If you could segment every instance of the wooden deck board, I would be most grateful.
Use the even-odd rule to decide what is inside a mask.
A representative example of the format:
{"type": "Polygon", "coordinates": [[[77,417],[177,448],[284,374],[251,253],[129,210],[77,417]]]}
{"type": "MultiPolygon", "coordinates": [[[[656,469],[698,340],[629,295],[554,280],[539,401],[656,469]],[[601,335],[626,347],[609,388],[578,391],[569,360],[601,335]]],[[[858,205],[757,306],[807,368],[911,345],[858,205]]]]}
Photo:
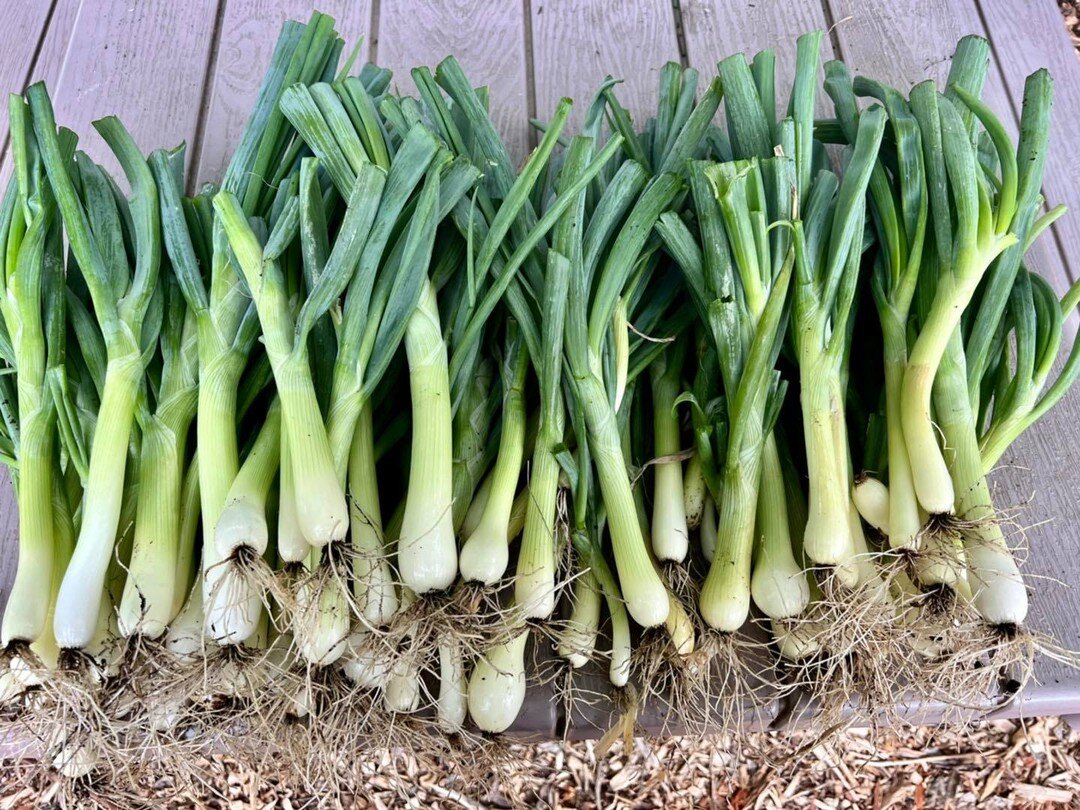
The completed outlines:
{"type": "MultiPolygon", "coordinates": [[[[145,150],[186,140],[198,182],[217,179],[239,135],[283,18],[307,18],[313,5],[331,14],[350,43],[365,35],[368,56],[394,70],[397,87],[412,90],[408,66],[435,63],[452,52],[476,82],[489,82],[493,115],[518,160],[529,142],[527,116],[547,117],[562,94],[576,98],[575,127],[596,86],[607,72],[625,79],[618,95],[639,121],[653,112],[657,73],[664,61],[680,59],[674,12],[668,0],[647,0],[632,7],[609,0],[532,0],[496,5],[494,0],[424,0],[420,2],[329,0],[142,0],[138,3],[93,3],[80,0],[29,0],[16,6],[0,36],[0,82],[17,91],[29,80],[45,78],[53,92],[58,121],[85,134],[84,149],[116,168],[88,122],[105,114],[118,114],[145,150]]],[[[1065,260],[1080,246],[1080,170],[1072,165],[1072,123],[1080,118],[1080,70],[1050,0],[1024,0],[1024,25],[1017,25],[1015,5],[996,0],[756,0],[680,0],[686,61],[702,73],[702,87],[714,73],[716,60],[730,53],[776,48],[780,88],[792,74],[796,35],[837,22],[824,50],[830,56],[834,42],[851,67],[906,87],[929,76],[941,80],[958,37],[967,32],[991,36],[995,61],[985,97],[1015,133],[1024,74],[1048,64],[1057,79],[1054,132],[1045,189],[1051,203],[1072,203],[1077,210],[1038,245],[1031,263],[1060,289],[1080,275],[1080,265],[1065,260]]],[[[1080,589],[1067,585],[1080,583],[1080,500],[1077,481],[1080,394],[1074,393],[1014,447],[993,479],[999,503],[1014,507],[1032,550],[1025,571],[1033,583],[1032,626],[1052,633],[1063,645],[1080,648],[1080,589]]],[[[1080,675],[1045,659],[1038,669],[1041,684],[1030,689],[1021,708],[1028,713],[1080,711],[1080,675]]],[[[17,523],[9,486],[0,480],[0,543],[10,550],[17,541],[17,523]]],[[[541,733],[553,722],[544,697],[523,720],[541,733]]],[[[0,603],[9,588],[15,555],[0,555],[0,603]]],[[[0,109],[0,144],[6,143],[6,113],[0,109]]]]}
{"type": "Polygon", "coordinates": [[[218,0],[193,0],[185,5],[162,0],[141,3],[98,4],[83,6],[70,35],[66,54],[51,90],[57,122],[81,134],[80,148],[118,174],[118,165],[90,124],[95,119],[112,114],[122,119],[143,151],[194,139],[207,64],[211,51],[218,0]]]}
{"type": "MultiPolygon", "coordinates": [[[[0,79],[6,92],[18,89],[25,84],[35,62],[53,10],[54,0],[28,0],[15,4],[5,22],[13,30],[19,32],[19,36],[6,41],[0,52],[0,79]]],[[[8,110],[5,102],[0,108],[0,142],[6,145],[8,137],[8,110]]]]}
{"type": "Polygon", "coordinates": [[[638,124],[655,114],[660,70],[666,62],[680,60],[671,0],[641,0],[630,6],[620,0],[534,0],[532,12],[533,54],[537,116],[542,120],[550,116],[560,98],[567,96],[576,102],[568,131],[576,132],[596,89],[608,74],[623,81],[614,91],[638,124]]]}

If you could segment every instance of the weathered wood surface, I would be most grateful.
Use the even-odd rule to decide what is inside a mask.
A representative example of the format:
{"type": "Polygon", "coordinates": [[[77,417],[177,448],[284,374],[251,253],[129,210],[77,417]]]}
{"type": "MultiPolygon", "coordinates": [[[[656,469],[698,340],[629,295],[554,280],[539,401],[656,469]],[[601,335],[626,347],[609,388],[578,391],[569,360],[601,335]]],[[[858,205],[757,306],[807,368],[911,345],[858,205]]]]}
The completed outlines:
{"type": "MultiPolygon", "coordinates": [[[[144,150],[185,141],[197,183],[218,179],[237,139],[283,18],[306,18],[314,5],[334,16],[349,45],[364,36],[363,56],[394,69],[398,88],[412,89],[408,66],[436,63],[452,52],[472,77],[489,85],[493,115],[518,161],[532,141],[526,118],[546,118],[563,94],[576,98],[575,124],[597,85],[608,73],[624,79],[618,95],[639,121],[652,112],[659,67],[667,60],[680,60],[702,72],[702,88],[715,71],[715,61],[733,52],[776,48],[780,88],[793,72],[795,38],[805,30],[832,27],[824,52],[903,88],[928,76],[942,79],[957,38],[968,32],[991,37],[994,63],[985,96],[1013,132],[1018,126],[1023,77],[1037,67],[1049,66],[1057,81],[1054,128],[1045,189],[1049,203],[1066,202],[1080,209],[1080,171],[1073,162],[1074,122],[1080,118],[1080,69],[1051,0],[680,0],[646,0],[631,4],[605,0],[528,0],[509,4],[495,0],[171,0],[21,0],[7,7],[0,39],[0,83],[15,92],[32,80],[45,79],[53,92],[58,121],[87,134],[83,149],[116,168],[88,122],[107,114],[119,114],[144,150]]],[[[1039,428],[1017,444],[994,479],[1001,504],[1023,506],[1016,515],[1030,547],[1028,575],[1063,582],[1036,581],[1032,625],[1055,634],[1065,646],[1080,647],[1080,592],[1070,586],[1080,582],[1080,476],[1076,476],[1080,394],[1072,394],[1039,428]]],[[[1080,276],[1080,210],[1058,224],[1032,255],[1031,263],[1059,289],[1080,276]]],[[[1039,669],[1041,684],[1029,691],[1022,709],[1027,712],[1074,712],[1080,709],[1080,675],[1046,661],[1039,669]]],[[[0,544],[0,602],[13,574],[17,521],[9,488],[0,481],[0,544]]],[[[530,704],[528,725],[543,735],[562,725],[550,692],[530,704]]],[[[7,144],[6,109],[0,109],[0,150],[7,144]]],[[[6,159],[0,165],[0,181],[10,172],[6,159]]]]}
{"type": "Polygon", "coordinates": [[[615,88],[615,93],[637,123],[655,114],[660,70],[667,61],[681,61],[671,0],[643,0],[630,4],[617,0],[534,0],[532,11],[532,57],[535,80],[536,116],[545,121],[562,97],[571,97],[576,103],[570,122],[572,129],[581,123],[585,111],[599,85],[608,74],[624,81],[615,88]]]}

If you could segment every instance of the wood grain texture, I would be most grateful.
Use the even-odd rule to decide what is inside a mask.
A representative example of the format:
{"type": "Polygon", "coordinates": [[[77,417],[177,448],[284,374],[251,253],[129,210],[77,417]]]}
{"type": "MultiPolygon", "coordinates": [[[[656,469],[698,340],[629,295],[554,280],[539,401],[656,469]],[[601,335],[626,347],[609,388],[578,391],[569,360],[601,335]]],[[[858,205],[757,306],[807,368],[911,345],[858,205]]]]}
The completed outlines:
{"type": "Polygon", "coordinates": [[[192,0],[183,4],[165,0],[145,0],[137,3],[85,3],[76,18],[58,76],[51,90],[58,123],[73,129],[81,135],[80,148],[123,179],[117,163],[90,123],[108,114],[119,117],[145,152],[194,138],[218,5],[217,0],[192,0]]]}
{"type": "Polygon", "coordinates": [[[1071,280],[1080,279],[1080,260],[1074,258],[1080,246],[1080,169],[1075,158],[1076,121],[1080,121],[1080,62],[1063,25],[1060,14],[1053,4],[1028,0],[979,0],[988,35],[994,46],[994,52],[1002,67],[1006,86],[1015,106],[1020,106],[1026,76],[1040,68],[1048,68],[1054,79],[1054,101],[1050,148],[1047,157],[1044,191],[1050,205],[1066,203],[1071,211],[1053,226],[1071,280]],[[1019,16],[1024,24],[1016,24],[1019,16]]]}
{"type": "MultiPolygon", "coordinates": [[[[0,87],[5,92],[20,92],[23,88],[37,56],[53,5],[53,0],[26,0],[16,3],[5,13],[4,26],[9,33],[4,39],[4,47],[0,49],[0,87]]],[[[6,143],[8,135],[8,112],[6,102],[0,108],[0,142],[6,143]]]]}
{"type": "MultiPolygon", "coordinates": [[[[616,0],[534,0],[532,9],[533,55],[536,113],[541,120],[547,119],[563,96],[574,99],[575,107],[568,130],[574,133],[581,124],[584,112],[596,89],[608,74],[624,81],[616,89],[617,96],[639,125],[655,113],[660,69],[668,61],[680,61],[671,0],[643,0],[630,4],[616,0]]],[[[704,73],[703,86],[714,72],[704,73]]]]}
{"type": "MultiPolygon", "coordinates": [[[[35,41],[32,57],[21,73],[0,76],[4,83],[1,89],[5,92],[22,93],[27,85],[38,80],[45,80],[50,88],[54,85],[64,62],[72,30],[81,5],[81,0],[55,0],[50,14],[40,22],[42,26],[35,41]]],[[[11,172],[11,167],[8,152],[8,115],[6,101],[0,109],[0,143],[4,152],[0,164],[0,188],[5,188],[11,172]]],[[[12,51],[20,50],[19,44],[12,43],[12,51]]]]}
{"type": "Polygon", "coordinates": [[[220,25],[212,75],[208,77],[208,104],[203,121],[199,154],[195,159],[197,184],[220,180],[251,112],[258,90],[274,49],[281,26],[287,19],[306,21],[315,9],[335,18],[337,32],[344,38],[346,54],[361,37],[365,40],[361,53],[361,63],[370,56],[371,2],[363,0],[228,0],[220,25]]]}
{"type": "Polygon", "coordinates": [[[433,67],[446,56],[453,53],[475,85],[486,84],[489,88],[492,117],[513,158],[518,161],[524,157],[528,142],[528,82],[525,49],[525,19],[521,3],[498,0],[422,0],[415,2],[388,1],[381,4],[376,44],[376,63],[394,71],[394,86],[402,93],[415,94],[415,87],[409,72],[412,67],[423,64],[433,67]]]}
{"type": "MultiPolygon", "coordinates": [[[[717,61],[732,54],[742,52],[749,57],[762,49],[771,48],[776,51],[778,100],[780,105],[786,104],[786,94],[794,74],[796,40],[801,33],[828,29],[828,22],[820,2],[789,3],[777,0],[685,0],[680,4],[690,64],[704,73],[715,74],[717,61]]],[[[831,41],[827,36],[822,43],[823,59],[833,58],[831,41]]]]}

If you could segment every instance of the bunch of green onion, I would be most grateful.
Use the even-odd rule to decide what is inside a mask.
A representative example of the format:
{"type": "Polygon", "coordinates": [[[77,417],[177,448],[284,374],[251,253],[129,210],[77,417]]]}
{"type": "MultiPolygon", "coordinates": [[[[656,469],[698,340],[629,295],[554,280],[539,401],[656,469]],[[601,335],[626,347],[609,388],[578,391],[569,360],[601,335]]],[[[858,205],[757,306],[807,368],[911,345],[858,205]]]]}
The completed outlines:
{"type": "MultiPolygon", "coordinates": [[[[285,24],[247,126],[221,182],[188,194],[183,146],[146,155],[114,117],[94,124],[124,171],[117,179],[78,150],[40,83],[10,100],[12,177],[0,208],[0,457],[10,468],[19,506],[19,566],[3,617],[2,696],[39,716],[73,684],[95,684],[103,705],[132,690],[121,719],[128,737],[180,726],[221,730],[215,695],[255,708],[270,730],[306,715],[321,735],[434,715],[447,734],[506,731],[521,711],[534,660],[551,648],[568,673],[601,666],[615,691],[665,698],[644,679],[710,678],[712,659],[763,616],[772,644],[753,674],[781,688],[790,669],[858,658],[902,693],[920,660],[946,677],[1022,637],[1028,598],[986,479],[1013,441],[1060,400],[1080,373],[1080,351],[1058,365],[1065,321],[1080,300],[1080,286],[1061,299],[1023,261],[1029,246],[1064,210],[1044,211],[1040,190],[1049,130],[1050,78],[1043,70],[1028,78],[1018,142],[979,98],[990,58],[985,40],[962,39],[944,92],[927,81],[905,94],[830,61],[823,70],[835,117],[817,120],[821,32],[799,38],[791,93],[781,98],[772,51],[727,57],[704,89],[695,70],[662,69],[656,115],[636,128],[609,77],[586,108],[579,134],[567,131],[572,101],[560,102],[519,170],[491,120],[486,89],[476,89],[454,59],[413,72],[419,98],[392,94],[390,72],[348,58],[328,16],[285,24]],[[962,661],[944,640],[961,619],[984,630],[962,661]],[[874,622],[872,648],[851,626],[874,622]]],[[[54,764],[72,776],[90,771],[116,738],[115,727],[89,744],[59,731],[54,764]]]]}

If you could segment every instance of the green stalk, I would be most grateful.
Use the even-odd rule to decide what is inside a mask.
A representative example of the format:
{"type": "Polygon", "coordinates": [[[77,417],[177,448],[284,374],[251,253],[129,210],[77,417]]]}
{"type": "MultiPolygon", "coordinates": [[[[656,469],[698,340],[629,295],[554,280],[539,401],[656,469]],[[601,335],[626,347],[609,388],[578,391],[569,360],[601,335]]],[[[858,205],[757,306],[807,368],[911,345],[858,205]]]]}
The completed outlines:
{"type": "Polygon", "coordinates": [[[555,542],[555,522],[559,479],[561,468],[552,448],[561,442],[563,437],[563,408],[559,406],[550,413],[556,417],[545,419],[535,446],[531,464],[528,471],[527,500],[523,538],[518,554],[515,584],[515,600],[528,617],[548,618],[554,610],[556,565],[555,542]]]}
{"type": "Polygon", "coordinates": [[[192,459],[184,479],[181,501],[181,513],[179,539],[177,550],[177,562],[174,572],[173,602],[170,611],[172,618],[179,614],[191,589],[192,583],[192,572],[197,568],[194,551],[201,507],[199,479],[198,456],[197,452],[192,459]]]}
{"type": "Polygon", "coordinates": [[[172,618],[180,526],[183,461],[183,439],[157,419],[152,419],[143,429],[140,468],[148,473],[140,479],[132,556],[118,614],[120,631],[125,637],[138,633],[148,638],[156,638],[161,635],[172,618]]]}
{"type": "MultiPolygon", "coordinates": [[[[1017,242],[1017,235],[1008,230],[1016,200],[1015,182],[1005,183],[997,203],[997,211],[992,207],[965,124],[954,104],[944,97],[938,100],[942,144],[957,221],[954,256],[944,258],[952,264],[943,265],[929,313],[911,351],[903,380],[901,412],[903,431],[911,462],[915,488],[920,504],[930,514],[952,514],[956,497],[931,418],[931,402],[934,380],[953,333],[987,269],[1001,253],[1017,242]]],[[[965,92],[965,103],[974,109],[991,134],[1007,138],[1001,125],[965,92]]],[[[1016,153],[998,149],[1006,171],[1011,176],[1016,170],[1016,153]]],[[[943,216],[945,212],[937,211],[935,217],[943,216]]]]}
{"type": "Polygon", "coordinates": [[[419,304],[408,322],[404,343],[408,357],[413,418],[412,452],[406,503],[398,546],[398,565],[402,582],[417,594],[448,588],[457,575],[457,551],[452,518],[452,418],[446,345],[443,339],[436,296],[430,282],[425,279],[419,304]]]}
{"type": "Polygon", "coordinates": [[[847,517],[849,495],[843,467],[848,461],[842,456],[837,428],[842,420],[843,404],[838,371],[833,365],[833,358],[827,355],[823,357],[808,339],[805,352],[800,359],[800,394],[810,487],[808,520],[804,534],[803,548],[810,559],[821,565],[836,565],[845,561],[852,553],[852,544],[847,517]]]}
{"type": "Polygon", "coordinates": [[[985,474],[967,387],[967,376],[961,339],[958,332],[950,342],[942,361],[934,387],[934,403],[946,448],[946,456],[952,484],[957,494],[956,509],[959,516],[971,525],[963,530],[963,549],[967,557],[967,570],[974,596],[975,607],[987,622],[994,625],[1021,625],[1027,616],[1028,604],[1027,591],[1013,556],[1006,542],[994,508],[985,474]]]}
{"type": "Polygon", "coordinates": [[[50,583],[55,563],[51,498],[53,467],[53,421],[47,412],[22,411],[26,415],[22,420],[19,447],[19,468],[17,494],[19,521],[19,562],[3,619],[3,643],[6,647],[14,641],[32,642],[47,632],[45,625],[49,602],[41,596],[51,591],[50,583]]]}
{"type": "Polygon", "coordinates": [[[463,578],[467,581],[478,581],[491,586],[504,576],[509,559],[509,525],[524,453],[526,427],[525,394],[524,390],[528,365],[528,355],[518,343],[516,357],[506,359],[509,367],[504,373],[505,388],[502,411],[502,422],[498,453],[492,473],[486,480],[490,482],[480,517],[475,529],[469,533],[460,553],[459,566],[463,578]]]}
{"type": "Polygon", "coordinates": [[[759,484],[761,468],[760,451],[751,449],[738,463],[726,465],[723,475],[717,534],[717,543],[707,577],[701,591],[699,607],[703,618],[709,626],[722,632],[736,632],[743,626],[749,614],[751,591],[751,556],[753,551],[756,507],[759,499],[759,484]]]}
{"type": "Polygon", "coordinates": [[[187,437],[197,401],[197,353],[195,320],[189,313],[177,285],[170,279],[165,282],[165,318],[160,337],[160,352],[163,364],[154,415],[147,413],[141,418],[140,470],[154,472],[140,478],[131,557],[118,613],[120,631],[126,637],[138,632],[150,638],[158,638],[172,618],[181,527],[181,504],[187,437]]]}
{"type": "Polygon", "coordinates": [[[787,499],[779,454],[774,433],[770,433],[765,439],[762,451],[762,467],[758,494],[756,532],[758,539],[754,555],[751,593],[755,605],[771,619],[782,619],[799,615],[809,602],[809,590],[802,566],[795,560],[789,523],[787,499]]]}
{"type": "MultiPolygon", "coordinates": [[[[651,535],[653,552],[659,560],[681,562],[685,559],[689,546],[689,530],[684,509],[682,464],[679,459],[654,463],[654,498],[651,535]]],[[[660,357],[651,367],[653,404],[654,456],[659,459],[681,453],[681,444],[678,415],[675,411],[676,400],[680,392],[683,351],[677,346],[660,357]]]]}
{"type": "Polygon", "coordinates": [[[354,602],[362,619],[372,627],[379,627],[387,623],[398,610],[398,599],[384,541],[375,462],[371,406],[366,404],[357,420],[350,452],[348,473],[350,502],[351,543],[354,554],[352,590],[354,602]]]}
{"type": "Polygon", "coordinates": [[[338,477],[307,359],[307,330],[294,328],[283,277],[275,253],[265,252],[249,225],[236,197],[227,191],[215,195],[214,205],[238,262],[253,294],[282,406],[282,424],[291,448],[304,448],[304,452],[290,453],[297,514],[302,533],[309,543],[319,548],[344,538],[348,530],[348,512],[343,488],[338,477]]]}
{"type": "Polygon", "coordinates": [[[641,627],[653,627],[666,622],[669,609],[667,590],[653,566],[641,529],[622,451],[618,425],[602,383],[593,375],[577,382],[589,436],[589,449],[592,455],[606,511],[621,591],[631,616],[641,627]]]}
{"type": "Polygon", "coordinates": [[[495,408],[495,401],[491,394],[493,371],[490,363],[482,359],[476,366],[470,379],[463,398],[454,415],[453,464],[453,523],[456,533],[460,528],[487,460],[485,449],[495,408]]]}
{"type": "Polygon", "coordinates": [[[888,436],[889,505],[889,530],[887,534],[891,549],[913,549],[917,548],[922,522],[907,445],[902,425],[902,390],[907,364],[906,313],[898,313],[895,321],[882,309],[881,319],[885,349],[884,365],[886,413],[888,436]]]}
{"type": "Polygon", "coordinates": [[[82,508],[83,517],[69,572],[61,587],[53,625],[57,641],[63,648],[82,648],[93,638],[107,568],[116,540],[129,441],[144,364],[139,345],[142,324],[158,281],[160,262],[160,222],[157,191],[152,173],[130,135],[114,117],[99,121],[94,124],[118,159],[133,190],[130,205],[135,246],[135,268],[126,267],[119,285],[104,260],[96,239],[107,239],[109,234],[91,232],[91,222],[78,196],[58,140],[52,106],[42,83],[27,90],[36,135],[50,183],[58,201],[71,248],[88,284],[107,349],[108,361],[91,451],[87,486],[82,508]]]}
{"type": "Polygon", "coordinates": [[[574,581],[571,613],[564,630],[559,636],[557,651],[559,656],[566,659],[574,669],[580,668],[593,659],[600,627],[600,613],[603,594],[592,569],[586,568],[574,581]]]}
{"type": "Polygon", "coordinates": [[[248,455],[230,486],[226,500],[215,527],[214,537],[219,557],[224,560],[230,559],[241,547],[249,549],[258,557],[265,553],[269,537],[269,527],[267,521],[267,497],[271,486],[278,473],[280,461],[281,413],[280,400],[275,399],[266,415],[248,455]]]}
{"type": "Polygon", "coordinates": [[[281,439],[281,456],[279,468],[279,500],[277,538],[277,550],[279,559],[286,564],[294,564],[304,562],[309,556],[312,548],[301,531],[296,505],[296,498],[288,438],[283,432],[281,439]]]}

